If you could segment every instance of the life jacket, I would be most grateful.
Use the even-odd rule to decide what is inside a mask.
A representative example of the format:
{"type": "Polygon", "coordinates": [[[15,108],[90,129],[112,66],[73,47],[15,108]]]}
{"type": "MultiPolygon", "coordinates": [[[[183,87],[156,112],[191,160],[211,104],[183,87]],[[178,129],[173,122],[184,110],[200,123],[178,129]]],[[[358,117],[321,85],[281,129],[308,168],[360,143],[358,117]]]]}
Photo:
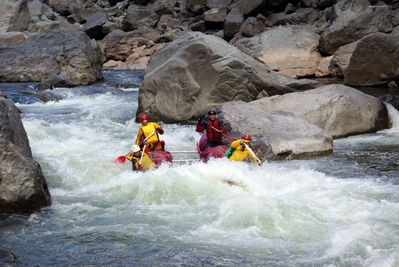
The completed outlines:
{"type": "MultiPolygon", "coordinates": [[[[126,158],[131,161],[132,161],[133,166],[133,170],[141,170],[145,171],[156,168],[157,167],[155,163],[152,160],[147,153],[144,153],[144,156],[143,154],[141,165],[140,164],[139,165],[141,156],[138,157],[137,156],[136,157],[132,151],[126,158]]],[[[143,152],[141,150],[140,153],[142,156],[143,152]]]]}
{"type": "Polygon", "coordinates": [[[143,140],[153,133],[155,130],[155,134],[150,137],[146,142],[147,142],[151,144],[155,144],[159,143],[159,139],[158,132],[156,132],[156,129],[159,128],[161,129],[161,133],[163,133],[163,129],[157,124],[153,122],[148,122],[147,125],[143,126],[139,129],[136,141],[136,143],[138,146],[141,142],[143,140]]]}
{"type": "Polygon", "coordinates": [[[229,159],[231,157],[235,150],[235,149],[231,147],[227,149],[224,154],[223,157],[227,157],[229,159]]]}
{"type": "Polygon", "coordinates": [[[210,125],[212,126],[218,130],[220,130],[224,133],[226,132],[225,128],[222,125],[219,121],[220,120],[214,119],[216,120],[208,120],[207,123],[208,125],[207,125],[197,124],[196,130],[197,132],[201,132],[205,130],[206,128],[207,134],[207,138],[208,142],[212,143],[217,142],[222,142],[222,137],[221,133],[218,132],[213,129],[209,126],[210,125]]]}
{"type": "Polygon", "coordinates": [[[255,163],[256,161],[256,160],[252,155],[246,148],[245,146],[240,144],[241,140],[237,140],[231,143],[231,148],[235,149],[235,150],[229,158],[229,160],[238,161],[242,161],[246,159],[249,155],[255,163]]]}

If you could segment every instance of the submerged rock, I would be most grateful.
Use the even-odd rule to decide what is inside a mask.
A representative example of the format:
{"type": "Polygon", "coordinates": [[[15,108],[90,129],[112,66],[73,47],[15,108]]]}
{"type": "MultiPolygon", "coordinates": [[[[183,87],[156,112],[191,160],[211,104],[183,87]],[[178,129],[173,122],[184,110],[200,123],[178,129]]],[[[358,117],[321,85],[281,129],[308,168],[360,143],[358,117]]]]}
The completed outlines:
{"type": "Polygon", "coordinates": [[[139,106],[136,114],[147,113],[153,119],[168,122],[176,122],[189,120],[202,115],[212,108],[223,102],[234,100],[241,100],[248,101],[255,100],[260,92],[264,91],[269,95],[281,94],[293,91],[277,81],[276,73],[270,71],[261,63],[250,57],[221,39],[217,37],[196,32],[190,32],[171,43],[153,56],[147,68],[139,94],[139,106]]]}
{"type": "Polygon", "coordinates": [[[305,119],[310,122],[322,128],[335,138],[366,133],[375,132],[389,127],[389,120],[387,111],[385,105],[377,98],[363,93],[353,88],[347,86],[335,84],[319,87],[319,88],[302,92],[291,93],[279,96],[264,98],[251,102],[266,111],[282,111],[291,112],[297,116],[305,119]]]}
{"type": "Polygon", "coordinates": [[[85,33],[71,30],[53,30],[30,38],[16,45],[0,45],[0,82],[28,82],[47,81],[56,78],[63,81],[58,85],[63,86],[69,86],[86,85],[102,78],[102,54],[100,49],[95,41],[91,41],[85,33]]]}
{"type": "Polygon", "coordinates": [[[3,94],[0,94],[0,212],[7,212],[30,211],[41,208],[50,204],[50,195],[40,165],[32,159],[32,155],[28,139],[19,114],[19,111],[11,100],[6,99],[3,94]]]}
{"type": "Polygon", "coordinates": [[[282,111],[268,112],[258,105],[241,101],[233,101],[224,103],[217,107],[217,111],[220,112],[220,118],[225,124],[232,137],[240,138],[242,134],[250,134],[252,137],[252,144],[254,148],[254,152],[262,159],[272,160],[293,159],[311,156],[316,156],[325,155],[331,153],[333,149],[333,139],[326,131],[291,113],[282,111]]]}

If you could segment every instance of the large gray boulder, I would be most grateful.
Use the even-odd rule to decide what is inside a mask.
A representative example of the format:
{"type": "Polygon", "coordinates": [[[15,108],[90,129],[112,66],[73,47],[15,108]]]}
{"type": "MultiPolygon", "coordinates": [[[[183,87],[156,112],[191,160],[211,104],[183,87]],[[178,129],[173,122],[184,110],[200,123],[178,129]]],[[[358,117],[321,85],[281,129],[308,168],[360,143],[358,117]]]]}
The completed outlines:
{"type": "Polygon", "coordinates": [[[2,0],[0,3],[0,32],[15,31],[22,31],[26,30],[29,24],[30,18],[28,3],[26,0],[18,0],[20,1],[12,0],[2,0]]]}
{"type": "Polygon", "coordinates": [[[96,81],[102,78],[102,54],[100,49],[95,41],[91,41],[85,33],[71,30],[53,30],[30,38],[16,45],[0,45],[0,82],[36,82],[53,80],[57,82],[56,86],[70,86],[85,85],[96,81]]]}
{"type": "Polygon", "coordinates": [[[140,89],[137,114],[146,113],[154,120],[162,120],[166,122],[177,122],[189,120],[204,114],[210,109],[225,101],[237,100],[252,101],[263,91],[267,95],[283,94],[293,90],[279,83],[276,78],[277,74],[270,71],[261,63],[243,53],[220,38],[197,32],[189,32],[152,56],[151,60],[148,66],[140,89]]]}
{"type": "Polygon", "coordinates": [[[266,111],[282,111],[291,112],[297,116],[303,118],[327,131],[332,137],[337,138],[353,135],[374,132],[389,127],[389,119],[385,105],[377,98],[363,93],[353,88],[343,85],[333,84],[302,92],[296,92],[283,95],[263,98],[250,103],[257,105],[266,111]]]}
{"type": "Polygon", "coordinates": [[[330,25],[321,36],[320,41],[320,51],[332,55],[340,47],[358,40],[370,33],[381,32],[390,32],[392,29],[390,10],[389,6],[375,6],[360,4],[363,1],[341,1],[332,7],[333,19],[330,20],[330,25]]]}
{"type": "Polygon", "coordinates": [[[328,68],[332,76],[335,76],[343,78],[353,53],[359,41],[357,41],[340,47],[335,53],[332,59],[328,68]]]}
{"type": "Polygon", "coordinates": [[[318,156],[331,153],[333,149],[333,139],[330,135],[320,128],[299,117],[295,116],[291,113],[282,111],[268,112],[258,105],[241,101],[234,101],[221,104],[217,109],[220,114],[220,118],[224,123],[229,132],[229,135],[235,138],[240,138],[242,134],[250,134],[252,137],[252,143],[255,153],[262,159],[272,160],[293,159],[311,156],[318,156]]]}
{"type": "Polygon", "coordinates": [[[269,30],[251,38],[244,38],[237,41],[234,45],[247,54],[264,63],[268,68],[291,77],[302,77],[314,74],[321,58],[318,48],[320,36],[308,27],[296,26],[280,26],[274,27],[269,30]]]}
{"type": "Polygon", "coordinates": [[[351,57],[349,64],[345,72],[345,84],[360,86],[369,86],[386,84],[391,81],[395,81],[399,85],[399,32],[394,32],[391,34],[377,33],[368,35],[360,40],[356,46],[351,57]]]}
{"type": "Polygon", "coordinates": [[[6,212],[29,211],[41,208],[50,204],[50,195],[40,165],[32,159],[32,155],[27,136],[22,124],[19,112],[12,101],[5,98],[3,94],[0,94],[0,212],[6,212]]]}

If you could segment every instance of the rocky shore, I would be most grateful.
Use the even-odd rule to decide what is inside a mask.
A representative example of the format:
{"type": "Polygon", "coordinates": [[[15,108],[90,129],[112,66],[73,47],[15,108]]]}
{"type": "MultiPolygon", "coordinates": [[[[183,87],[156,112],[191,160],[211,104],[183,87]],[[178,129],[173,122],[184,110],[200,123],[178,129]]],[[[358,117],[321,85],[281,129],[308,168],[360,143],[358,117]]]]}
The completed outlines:
{"type": "MultiPolygon", "coordinates": [[[[265,160],[288,159],[327,154],[333,150],[333,139],[381,130],[390,127],[386,108],[379,99],[365,94],[349,86],[387,86],[395,94],[399,94],[399,1],[394,0],[131,0],[3,0],[0,4],[0,82],[40,82],[40,89],[90,84],[102,78],[101,69],[128,70],[138,69],[146,71],[140,89],[138,114],[147,113],[152,120],[183,123],[205,114],[208,109],[216,108],[233,136],[248,133],[254,135],[256,152],[265,160]],[[342,84],[323,85],[313,79],[318,77],[330,77],[340,80],[342,84]]],[[[0,197],[0,212],[39,208],[50,203],[47,187],[39,165],[32,160],[29,144],[17,111],[10,101],[0,96],[1,107],[14,115],[3,117],[0,123],[2,131],[0,197]],[[17,135],[6,134],[16,128],[17,135]],[[21,192],[15,185],[25,187],[21,192]],[[13,194],[13,190],[27,194],[13,194]]],[[[395,97],[385,97],[392,102],[395,97]]]]}

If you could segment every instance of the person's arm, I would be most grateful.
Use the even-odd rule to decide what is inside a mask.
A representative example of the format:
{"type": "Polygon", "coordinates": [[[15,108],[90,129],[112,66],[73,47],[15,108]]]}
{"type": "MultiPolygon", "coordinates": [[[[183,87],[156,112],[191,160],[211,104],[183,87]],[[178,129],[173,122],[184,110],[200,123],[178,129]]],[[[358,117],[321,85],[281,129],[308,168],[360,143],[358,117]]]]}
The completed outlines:
{"type": "Polygon", "coordinates": [[[240,138],[239,140],[234,141],[231,143],[231,147],[235,149],[237,149],[238,145],[239,146],[241,142],[240,138]]]}
{"type": "Polygon", "coordinates": [[[205,127],[204,127],[202,122],[199,117],[198,122],[196,127],[196,131],[201,133],[202,132],[207,128],[205,127]]]}
{"type": "Polygon", "coordinates": [[[136,141],[136,145],[139,145],[140,144],[143,133],[143,132],[142,128],[140,128],[137,135],[136,141]]]}
{"type": "Polygon", "coordinates": [[[164,131],[161,126],[160,127],[157,123],[153,123],[154,126],[156,131],[160,134],[162,135],[164,132],[164,131]]]}
{"type": "Polygon", "coordinates": [[[224,133],[226,133],[226,131],[224,127],[223,128],[223,123],[221,123],[218,119],[218,124],[219,128],[218,126],[219,130],[220,130],[224,133]]]}

